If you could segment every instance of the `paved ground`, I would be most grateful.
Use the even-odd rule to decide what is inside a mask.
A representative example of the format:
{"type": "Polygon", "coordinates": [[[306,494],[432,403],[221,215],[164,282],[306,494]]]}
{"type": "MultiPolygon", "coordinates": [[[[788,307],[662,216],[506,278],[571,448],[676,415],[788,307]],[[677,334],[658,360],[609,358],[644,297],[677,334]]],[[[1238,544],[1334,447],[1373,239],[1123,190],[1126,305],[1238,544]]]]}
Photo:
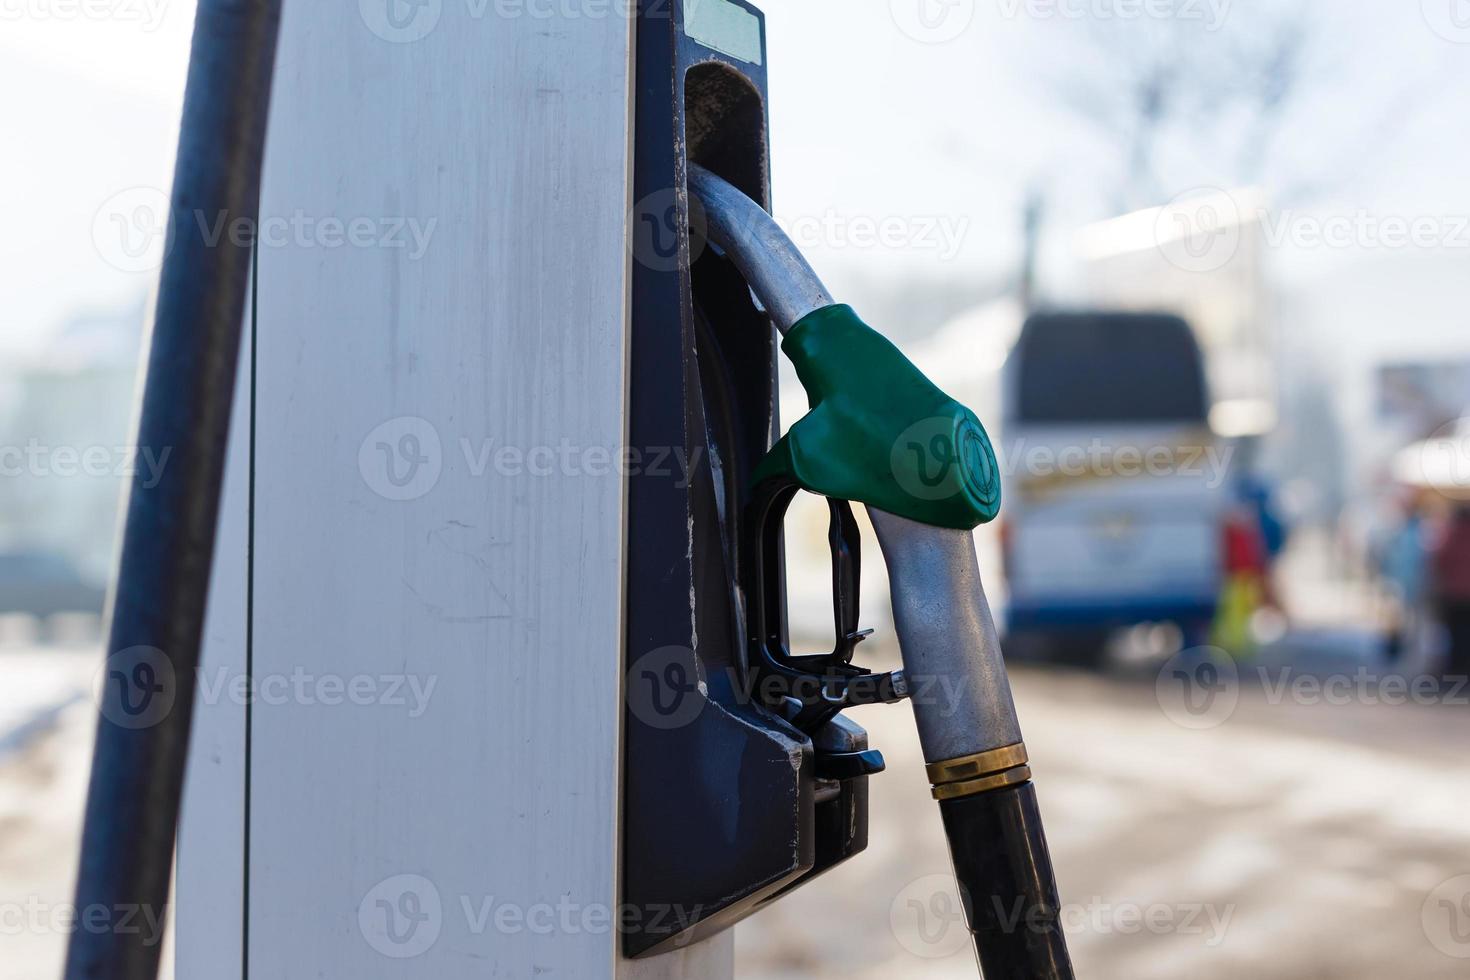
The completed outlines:
{"type": "Polygon", "coordinates": [[[49,651],[0,653],[0,801],[0,950],[0,977],[4,980],[37,980],[60,976],[65,935],[58,924],[59,906],[70,899],[91,748],[91,703],[86,697],[96,659],[91,653],[49,651]]]}
{"type": "MultiPolygon", "coordinates": [[[[1153,669],[1111,678],[1022,668],[1015,686],[1059,872],[1079,976],[1125,980],[1194,978],[1431,980],[1469,975],[1470,945],[1470,877],[1470,816],[1470,704],[1387,704],[1399,689],[1374,673],[1358,682],[1356,660],[1309,657],[1310,671],[1281,676],[1276,662],[1245,666],[1187,705],[1171,672],[1160,689],[1153,669]]],[[[891,767],[874,781],[869,851],[737,930],[738,975],[747,980],[975,977],[949,898],[947,858],[923,777],[907,707],[872,707],[858,714],[891,767]]],[[[44,664],[0,654],[0,677],[8,678],[5,725],[35,721],[24,743],[0,750],[0,979],[31,980],[57,975],[64,935],[54,928],[15,928],[15,910],[38,903],[45,909],[68,898],[90,735],[87,705],[79,702],[49,717],[21,708],[25,691],[33,707],[86,689],[92,661],[81,657],[44,664]]],[[[1470,692],[1441,692],[1438,700],[1470,701],[1470,692]]]]}
{"type": "MultiPolygon", "coordinates": [[[[1160,699],[1153,672],[1113,678],[1032,670],[1019,671],[1015,685],[1065,903],[1072,949],[1080,977],[1132,980],[1202,978],[1463,978],[1469,974],[1470,879],[1453,880],[1470,871],[1470,704],[1374,704],[1397,696],[1394,683],[1355,682],[1356,667],[1343,663],[1282,679],[1277,665],[1245,666],[1227,697],[1198,716],[1183,713],[1168,680],[1160,699]],[[1336,678],[1331,691],[1351,681],[1349,697],[1313,694],[1312,679],[1336,678]]],[[[873,782],[870,852],[750,921],[736,933],[741,977],[749,978],[952,978],[976,976],[947,891],[945,846],[925,786],[908,708],[868,708],[860,717],[891,767],[873,782]]]]}

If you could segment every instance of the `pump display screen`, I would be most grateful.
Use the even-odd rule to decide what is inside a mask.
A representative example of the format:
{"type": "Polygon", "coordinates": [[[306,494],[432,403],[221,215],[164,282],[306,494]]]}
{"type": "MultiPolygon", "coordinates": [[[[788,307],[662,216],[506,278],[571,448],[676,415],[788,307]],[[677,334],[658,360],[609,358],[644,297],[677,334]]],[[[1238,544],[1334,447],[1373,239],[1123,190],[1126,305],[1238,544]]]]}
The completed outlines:
{"type": "Polygon", "coordinates": [[[743,61],[758,65],[762,63],[762,42],[760,21],[755,15],[729,0],[686,0],[684,7],[685,31],[690,38],[708,47],[743,61]]]}

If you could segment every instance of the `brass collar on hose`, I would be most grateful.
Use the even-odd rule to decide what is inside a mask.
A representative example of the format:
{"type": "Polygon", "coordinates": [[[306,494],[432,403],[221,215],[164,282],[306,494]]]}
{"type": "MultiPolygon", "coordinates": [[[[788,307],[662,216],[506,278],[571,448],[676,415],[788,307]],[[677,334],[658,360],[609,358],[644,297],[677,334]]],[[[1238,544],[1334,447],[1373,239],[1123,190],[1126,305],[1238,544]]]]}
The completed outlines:
{"type": "Polygon", "coordinates": [[[925,769],[932,784],[932,795],[937,801],[967,796],[1025,782],[1031,778],[1027,754],[1024,744],[1020,742],[997,749],[929,764],[925,769]]]}

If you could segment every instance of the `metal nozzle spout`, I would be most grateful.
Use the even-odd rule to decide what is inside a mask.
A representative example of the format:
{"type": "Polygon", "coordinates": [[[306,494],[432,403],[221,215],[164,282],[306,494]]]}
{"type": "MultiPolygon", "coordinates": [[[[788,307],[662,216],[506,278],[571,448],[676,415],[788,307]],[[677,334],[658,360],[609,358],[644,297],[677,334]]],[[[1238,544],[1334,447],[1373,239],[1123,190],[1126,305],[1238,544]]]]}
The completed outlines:
{"type": "Polygon", "coordinates": [[[925,761],[933,764],[1021,743],[1020,729],[996,631],[981,582],[972,534],[968,531],[931,527],[868,507],[889,573],[892,605],[906,676],[916,692],[913,701],[925,761]]]}

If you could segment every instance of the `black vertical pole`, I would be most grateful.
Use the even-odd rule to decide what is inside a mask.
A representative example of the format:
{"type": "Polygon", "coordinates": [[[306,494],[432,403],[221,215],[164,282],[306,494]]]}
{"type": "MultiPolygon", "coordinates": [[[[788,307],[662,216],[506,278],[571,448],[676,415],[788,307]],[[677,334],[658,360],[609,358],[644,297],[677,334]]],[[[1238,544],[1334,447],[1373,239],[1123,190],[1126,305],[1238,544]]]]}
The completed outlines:
{"type": "Polygon", "coordinates": [[[138,449],[164,461],[161,478],[141,467],[131,486],[114,598],[76,894],[77,924],[69,940],[66,980],[151,980],[157,975],[161,935],[147,923],[163,923],[167,903],[233,394],[251,260],[251,241],[241,234],[212,235],[204,230],[258,227],[260,169],[280,15],[280,0],[199,0],[172,195],[169,247],[162,270],[137,436],[138,449]]]}

